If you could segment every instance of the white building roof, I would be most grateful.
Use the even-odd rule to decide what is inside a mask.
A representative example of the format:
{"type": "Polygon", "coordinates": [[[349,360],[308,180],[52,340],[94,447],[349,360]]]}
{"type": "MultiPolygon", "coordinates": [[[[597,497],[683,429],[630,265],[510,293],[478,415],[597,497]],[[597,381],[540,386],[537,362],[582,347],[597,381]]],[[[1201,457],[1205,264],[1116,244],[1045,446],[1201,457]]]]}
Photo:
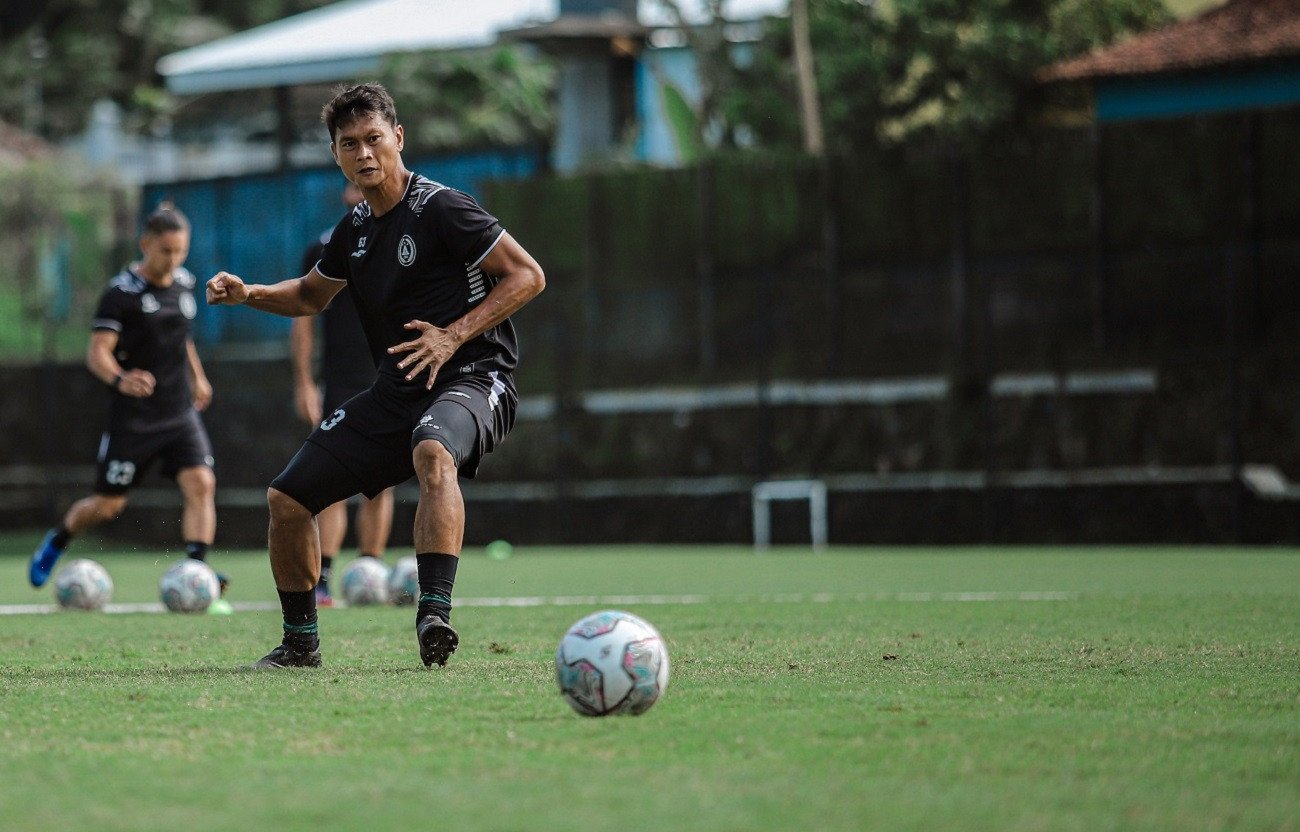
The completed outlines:
{"type": "MultiPolygon", "coordinates": [[[[382,56],[398,52],[481,47],[495,43],[499,32],[552,21],[558,16],[558,0],[345,0],[160,58],[157,68],[172,93],[188,94],[336,81],[355,78],[378,70],[382,56]]],[[[728,20],[745,21],[788,11],[788,0],[728,0],[723,9],[728,20]]],[[[673,22],[657,0],[640,0],[638,18],[648,26],[668,26],[673,22]]],[[[702,17],[703,0],[683,0],[682,6],[689,19],[698,22],[702,17]]]]}

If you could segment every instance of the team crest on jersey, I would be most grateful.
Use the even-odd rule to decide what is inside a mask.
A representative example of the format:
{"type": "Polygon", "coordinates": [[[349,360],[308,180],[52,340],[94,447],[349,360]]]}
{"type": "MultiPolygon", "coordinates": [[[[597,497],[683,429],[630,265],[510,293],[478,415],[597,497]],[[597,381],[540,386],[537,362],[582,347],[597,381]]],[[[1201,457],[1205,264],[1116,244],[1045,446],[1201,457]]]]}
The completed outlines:
{"type": "Polygon", "coordinates": [[[185,292],[180,295],[179,302],[179,308],[186,319],[193,319],[197,312],[197,307],[192,293],[185,292]]]}
{"type": "Polygon", "coordinates": [[[157,312],[161,307],[160,303],[154,295],[146,293],[141,296],[141,309],[144,313],[149,314],[157,312]]]}
{"type": "Polygon", "coordinates": [[[416,255],[416,248],[413,239],[408,235],[403,235],[399,242],[398,249],[398,262],[403,266],[409,266],[415,261],[416,255]]]}

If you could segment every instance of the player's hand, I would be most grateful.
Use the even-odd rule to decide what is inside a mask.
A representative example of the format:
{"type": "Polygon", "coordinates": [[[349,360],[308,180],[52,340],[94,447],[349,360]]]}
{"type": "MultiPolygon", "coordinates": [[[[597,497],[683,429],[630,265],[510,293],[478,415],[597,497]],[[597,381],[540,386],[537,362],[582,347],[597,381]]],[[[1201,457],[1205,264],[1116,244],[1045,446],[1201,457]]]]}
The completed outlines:
{"type": "Polygon", "coordinates": [[[222,271],[209,280],[206,285],[206,297],[208,305],[236,305],[244,303],[248,298],[248,288],[239,276],[222,271]]]}
{"type": "Polygon", "coordinates": [[[389,355],[404,352],[410,353],[397,364],[398,369],[407,370],[406,380],[411,381],[424,371],[428,370],[426,389],[431,389],[439,369],[455,352],[459,344],[451,333],[447,330],[422,321],[413,320],[404,325],[405,329],[419,332],[418,337],[414,340],[398,344],[388,349],[389,355]]]}
{"type": "Polygon", "coordinates": [[[295,411],[299,418],[313,426],[317,425],[323,420],[321,390],[315,383],[307,382],[295,385],[294,398],[295,411]]]}
{"type": "Polygon", "coordinates": [[[195,409],[200,412],[205,411],[213,399],[213,388],[209,381],[205,378],[199,378],[194,380],[192,384],[195,409]]]}
{"type": "Polygon", "coordinates": [[[155,386],[155,377],[149,372],[138,368],[124,372],[121,382],[117,386],[117,390],[124,395],[134,398],[147,398],[153,394],[155,386]]]}

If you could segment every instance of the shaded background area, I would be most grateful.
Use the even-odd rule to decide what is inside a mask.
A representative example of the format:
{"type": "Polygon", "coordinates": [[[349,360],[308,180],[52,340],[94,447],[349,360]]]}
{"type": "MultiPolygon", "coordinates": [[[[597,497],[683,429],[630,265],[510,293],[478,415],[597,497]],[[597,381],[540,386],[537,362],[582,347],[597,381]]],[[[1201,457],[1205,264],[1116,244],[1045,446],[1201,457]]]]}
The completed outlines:
{"type": "MultiPolygon", "coordinates": [[[[1008,135],[960,153],[945,145],[920,143],[823,165],[802,157],[718,158],[692,168],[487,179],[448,164],[545,266],[550,288],[517,317],[525,356],[518,380],[523,399],[516,430],[465,491],[471,501],[469,540],[738,542],[750,539],[750,486],[763,480],[816,478],[829,485],[832,542],[1295,541],[1297,525],[1287,482],[1299,477],[1294,316],[1300,272],[1300,173],[1292,139],[1300,129],[1300,108],[1245,114],[1008,135]]],[[[223,542],[256,545],[263,533],[262,489],[295,451],[306,430],[293,419],[283,320],[243,310],[204,310],[199,330],[218,397],[206,418],[217,447],[223,542]]],[[[105,393],[77,366],[5,369],[6,470],[4,522],[43,521],[85,486],[105,393]]],[[[189,267],[203,275],[232,261],[260,267],[298,257],[292,234],[265,234],[267,222],[306,222],[275,207],[299,200],[328,216],[329,171],[304,171],[249,182],[209,181],[170,186],[200,226],[222,230],[195,247],[189,267]],[[259,193],[234,200],[235,188],[259,193]]],[[[159,504],[118,521],[118,532],[172,537],[173,499],[165,487],[140,493],[135,505],[159,504]]],[[[806,540],[807,504],[775,505],[776,540],[806,540]]],[[[497,174],[529,157],[498,155],[473,164],[497,174]]],[[[399,541],[408,531],[412,494],[406,493],[395,529],[399,541]]],[[[438,175],[436,158],[412,166],[438,175]]]]}

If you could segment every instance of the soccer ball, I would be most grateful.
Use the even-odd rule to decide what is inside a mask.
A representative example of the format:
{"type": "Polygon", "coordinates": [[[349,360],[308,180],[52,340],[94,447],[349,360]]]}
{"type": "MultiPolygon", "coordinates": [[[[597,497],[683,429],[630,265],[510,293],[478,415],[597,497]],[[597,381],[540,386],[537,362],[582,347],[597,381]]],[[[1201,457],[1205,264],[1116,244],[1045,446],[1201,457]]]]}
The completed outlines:
{"type": "Polygon", "coordinates": [[[219,581],[214,571],[204,562],[191,558],[183,558],[164,572],[159,581],[159,590],[162,602],[169,611],[180,613],[204,612],[220,595],[219,581]]]}
{"type": "Polygon", "coordinates": [[[111,600],[113,589],[113,582],[104,567],[95,561],[87,559],[75,559],[66,564],[57,575],[54,582],[54,593],[59,605],[67,609],[98,610],[111,600]]]}
{"type": "Polygon", "coordinates": [[[648,710],[663,694],[669,679],[669,657],[662,637],[648,622],[627,612],[606,610],[585,617],[569,628],[560,643],[556,656],[557,683],[564,698],[577,713],[586,716],[600,716],[620,714],[638,715],[648,710]]]}
{"type": "Polygon", "coordinates": [[[389,569],[382,561],[373,557],[360,557],[350,563],[342,575],[341,584],[343,597],[349,606],[361,606],[387,603],[388,595],[388,585],[389,569]]]}
{"type": "Polygon", "coordinates": [[[388,576],[388,594],[390,602],[398,606],[415,604],[420,594],[418,575],[418,566],[417,559],[413,556],[407,556],[398,559],[388,576]]]}

